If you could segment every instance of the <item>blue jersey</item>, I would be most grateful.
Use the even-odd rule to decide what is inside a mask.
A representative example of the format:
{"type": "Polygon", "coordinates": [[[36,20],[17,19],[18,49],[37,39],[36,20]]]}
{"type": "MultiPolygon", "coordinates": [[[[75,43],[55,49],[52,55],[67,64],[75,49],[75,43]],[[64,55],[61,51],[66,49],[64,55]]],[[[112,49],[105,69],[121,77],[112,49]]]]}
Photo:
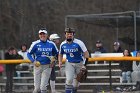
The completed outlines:
{"type": "Polygon", "coordinates": [[[64,54],[66,54],[66,58],[68,62],[75,63],[81,63],[79,62],[83,61],[83,52],[86,52],[87,50],[86,46],[85,45],[81,40],[75,39],[74,39],[72,43],[67,43],[67,41],[66,40],[62,42],[60,46],[60,50],[59,53],[63,55],[64,54]]]}
{"type": "Polygon", "coordinates": [[[54,43],[54,42],[47,40],[46,42],[40,41],[42,40],[38,40],[34,42],[30,45],[32,46],[30,47],[27,55],[29,59],[31,62],[38,61],[43,65],[46,64],[50,64],[50,59],[46,56],[54,56],[58,55],[58,50],[55,44],[54,43]]]}

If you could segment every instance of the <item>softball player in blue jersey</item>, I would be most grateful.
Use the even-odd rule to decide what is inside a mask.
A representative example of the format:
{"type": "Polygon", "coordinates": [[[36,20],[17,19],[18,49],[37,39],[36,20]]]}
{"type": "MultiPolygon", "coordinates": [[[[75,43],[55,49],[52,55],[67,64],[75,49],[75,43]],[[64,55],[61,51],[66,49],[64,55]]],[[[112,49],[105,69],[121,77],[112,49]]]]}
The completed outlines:
{"type": "Polygon", "coordinates": [[[84,43],[82,41],[75,38],[74,39],[75,29],[71,28],[66,28],[65,31],[65,36],[66,40],[62,42],[60,46],[59,57],[58,56],[59,60],[59,65],[60,69],[62,65],[63,54],[66,54],[67,63],[66,61],[65,65],[66,67],[65,68],[66,78],[65,93],[76,93],[78,86],[78,82],[75,78],[75,76],[79,73],[81,68],[84,67],[85,67],[84,64],[83,56],[86,60],[86,58],[89,58],[89,52],[88,52],[86,47],[84,43]],[[73,86],[73,80],[75,84],[73,86]]]}
{"type": "Polygon", "coordinates": [[[39,37],[40,39],[36,41],[33,42],[30,47],[27,55],[30,61],[33,62],[34,66],[34,89],[33,93],[37,93],[41,91],[41,93],[47,93],[47,88],[49,77],[50,79],[50,74],[52,69],[50,65],[51,65],[51,62],[54,61],[47,56],[53,56],[58,55],[58,50],[55,44],[51,41],[47,40],[48,36],[47,31],[45,29],[41,29],[40,31],[39,29],[39,37]]]}

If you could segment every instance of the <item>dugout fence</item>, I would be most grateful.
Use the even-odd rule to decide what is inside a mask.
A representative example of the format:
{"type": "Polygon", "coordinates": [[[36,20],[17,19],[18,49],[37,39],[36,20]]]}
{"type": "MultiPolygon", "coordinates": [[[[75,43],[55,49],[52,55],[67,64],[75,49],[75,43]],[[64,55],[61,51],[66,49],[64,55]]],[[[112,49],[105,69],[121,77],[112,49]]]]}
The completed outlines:
{"type": "Polygon", "coordinates": [[[137,28],[137,16],[135,11],[127,11],[125,12],[108,13],[96,14],[92,14],[74,15],[67,15],[65,18],[65,27],[73,27],[77,29],[77,30],[76,34],[78,38],[82,39],[86,44],[91,53],[94,48],[95,42],[99,39],[104,42],[104,44],[109,52],[111,52],[112,48],[112,44],[114,41],[118,41],[121,42],[122,47],[124,47],[130,49],[131,51],[133,50],[137,50],[137,28]]]}

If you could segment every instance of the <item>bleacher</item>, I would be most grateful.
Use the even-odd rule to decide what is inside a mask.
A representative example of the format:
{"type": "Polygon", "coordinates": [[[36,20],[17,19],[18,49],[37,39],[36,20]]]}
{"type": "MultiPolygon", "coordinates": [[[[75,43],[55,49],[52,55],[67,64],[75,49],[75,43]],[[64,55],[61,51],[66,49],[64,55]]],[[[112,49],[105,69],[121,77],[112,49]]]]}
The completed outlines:
{"type": "MultiPolygon", "coordinates": [[[[99,63],[97,64],[93,63],[89,63],[87,66],[88,72],[88,76],[85,82],[80,83],[80,86],[78,90],[78,93],[97,93],[103,91],[109,91],[111,86],[113,88],[113,87],[122,86],[126,86],[130,85],[131,86],[136,84],[134,83],[121,83],[121,79],[120,75],[121,71],[119,68],[119,64],[114,62],[111,63],[111,75],[112,73],[111,80],[111,85],[110,87],[110,80],[109,67],[109,63],[107,62],[103,63],[99,63]]],[[[33,73],[29,71],[17,71],[18,77],[14,77],[14,89],[15,93],[32,93],[33,89],[33,73]],[[19,74],[20,72],[20,76],[19,74]]],[[[58,66],[57,64],[56,77],[56,90],[60,93],[64,93],[65,85],[65,76],[60,76],[58,73],[58,66]]],[[[0,93],[4,93],[5,83],[6,78],[5,75],[2,79],[3,82],[0,82],[0,89],[1,87],[0,93]]],[[[48,87],[49,91],[50,91],[50,87],[48,87]]],[[[52,92],[48,92],[50,93],[52,92]]]]}
{"type": "MultiPolygon", "coordinates": [[[[101,87],[103,91],[104,89],[102,88],[106,88],[103,86],[108,86],[108,89],[110,85],[109,80],[110,80],[109,73],[108,65],[110,64],[107,63],[105,64],[88,64],[87,66],[88,72],[88,76],[86,81],[80,84],[81,85],[78,91],[80,91],[77,93],[94,93],[92,92],[96,90],[95,89],[99,88],[100,89],[101,87]]],[[[20,77],[14,77],[14,89],[15,93],[31,93],[31,92],[33,89],[33,76],[32,72],[29,71],[17,71],[18,74],[20,72],[20,77]],[[26,91],[22,89],[24,89],[25,87],[26,91]]],[[[112,63],[112,86],[129,85],[135,85],[135,83],[120,83],[120,78],[121,80],[120,73],[120,69],[118,69],[118,63],[112,63]]],[[[65,77],[57,76],[57,77],[56,80],[56,90],[62,93],[64,93],[65,79],[65,77]]],[[[3,82],[4,83],[0,83],[1,87],[1,92],[4,91],[5,83],[3,82]]],[[[57,69],[56,74],[56,75],[58,75],[58,71],[59,72],[57,69]]],[[[7,77],[3,77],[4,82],[6,78],[7,77]]]]}

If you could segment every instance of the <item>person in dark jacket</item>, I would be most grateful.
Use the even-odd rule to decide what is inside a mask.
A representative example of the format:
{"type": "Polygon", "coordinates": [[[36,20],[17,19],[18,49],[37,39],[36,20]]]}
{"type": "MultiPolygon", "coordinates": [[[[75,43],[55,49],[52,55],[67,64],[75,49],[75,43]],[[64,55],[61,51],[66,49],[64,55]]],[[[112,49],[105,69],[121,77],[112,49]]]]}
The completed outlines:
{"type": "MultiPolygon", "coordinates": [[[[98,55],[98,54],[102,53],[106,53],[106,49],[103,47],[103,43],[99,40],[97,40],[96,43],[96,47],[94,51],[93,52],[98,55]]],[[[105,63],[105,61],[97,61],[99,62],[95,61],[95,64],[100,63],[105,63]]]]}
{"type": "MultiPolygon", "coordinates": [[[[13,72],[15,72],[15,68],[16,64],[6,64],[6,78],[7,76],[6,85],[5,92],[8,93],[13,93],[13,89],[12,91],[13,85],[13,77],[15,73],[13,72]]],[[[17,52],[17,51],[14,47],[10,47],[6,53],[5,54],[5,59],[11,60],[10,59],[12,60],[13,59],[23,59],[22,56],[20,56],[17,52]]]]}
{"type": "MultiPolygon", "coordinates": [[[[132,61],[124,61],[120,62],[120,68],[122,71],[122,83],[128,83],[132,82],[131,76],[132,68],[132,61]]],[[[127,49],[126,48],[123,52],[124,57],[128,57],[132,56],[129,50],[127,49]]]]}
{"type": "Polygon", "coordinates": [[[102,42],[99,40],[97,40],[96,43],[96,48],[94,52],[95,53],[106,53],[106,50],[103,46],[102,42]]]}
{"type": "Polygon", "coordinates": [[[123,51],[121,47],[119,42],[115,41],[117,42],[114,42],[113,47],[114,51],[113,49],[113,53],[122,53],[123,51]]]}
{"type": "MultiPolygon", "coordinates": [[[[113,43],[113,51],[111,52],[116,53],[122,53],[123,51],[119,42],[117,41],[113,43]]],[[[115,61],[112,63],[120,63],[120,61],[115,61]]]]}

